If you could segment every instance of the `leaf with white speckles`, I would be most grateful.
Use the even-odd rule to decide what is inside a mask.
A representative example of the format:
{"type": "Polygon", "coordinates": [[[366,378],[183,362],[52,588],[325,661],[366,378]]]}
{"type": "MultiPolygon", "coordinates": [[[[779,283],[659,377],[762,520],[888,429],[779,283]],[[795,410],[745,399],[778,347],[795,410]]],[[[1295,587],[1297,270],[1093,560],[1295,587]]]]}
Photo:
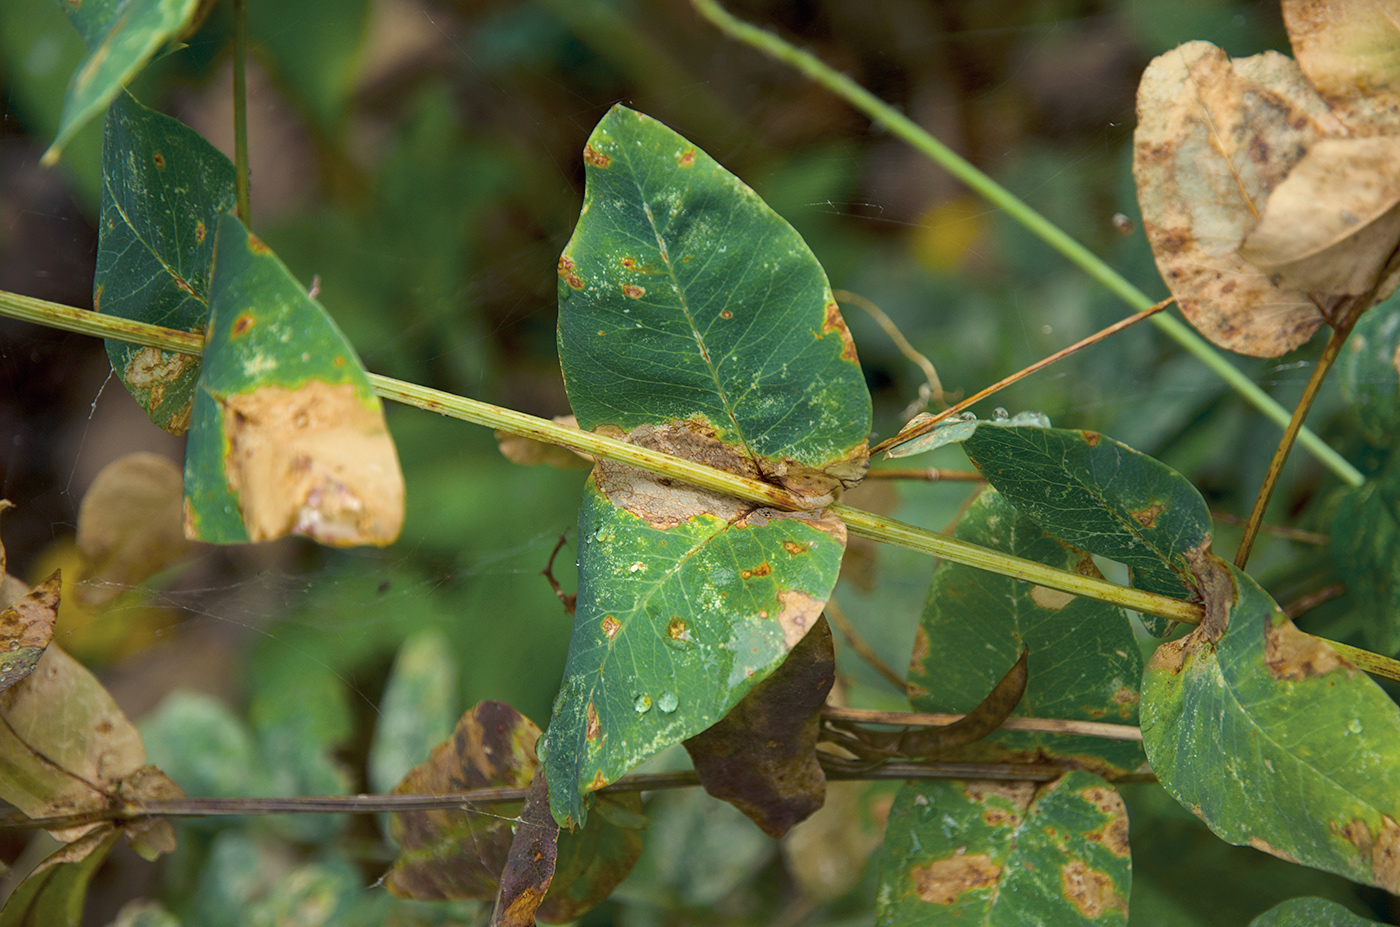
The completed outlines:
{"type": "Polygon", "coordinates": [[[1251,921],[1249,927],[1381,927],[1381,923],[1357,915],[1342,905],[1326,899],[1314,897],[1288,899],[1251,921]]]}
{"type": "Polygon", "coordinates": [[[185,479],[185,530],[188,537],[220,544],[267,540],[296,532],[330,545],[389,544],[397,537],[403,520],[404,488],[396,452],[379,402],[354,351],[325,311],[305,292],[278,259],[233,216],[224,215],[220,223],[212,283],[210,325],[187,445],[185,479]]]}

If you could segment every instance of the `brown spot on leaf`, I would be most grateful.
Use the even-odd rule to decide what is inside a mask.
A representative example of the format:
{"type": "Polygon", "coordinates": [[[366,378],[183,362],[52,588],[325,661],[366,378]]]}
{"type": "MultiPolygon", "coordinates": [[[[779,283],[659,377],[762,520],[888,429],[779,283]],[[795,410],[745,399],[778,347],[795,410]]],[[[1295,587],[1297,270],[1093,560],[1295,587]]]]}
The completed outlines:
{"type": "Polygon", "coordinates": [[[1325,674],[1349,665],[1333,649],[1320,639],[1300,631],[1289,620],[1285,619],[1277,624],[1270,623],[1265,626],[1265,662],[1271,674],[1278,679],[1297,680],[1325,674]]]}
{"type": "Polygon", "coordinates": [[[979,803],[985,803],[988,798],[995,797],[1003,799],[1022,811],[1027,809],[1036,792],[1036,784],[1031,782],[1001,782],[990,780],[971,780],[964,783],[963,791],[969,800],[979,803]]]}
{"type": "Polygon", "coordinates": [[[740,576],[744,579],[767,576],[771,574],[772,569],[769,563],[765,561],[755,568],[751,570],[742,570],[740,576]]]}
{"type": "Polygon", "coordinates": [[[921,623],[916,629],[910,659],[910,675],[923,672],[923,663],[930,654],[930,638],[921,623]]]}
{"type": "Polygon", "coordinates": [[[838,334],[842,340],[843,344],[841,355],[843,359],[854,363],[858,361],[855,345],[850,333],[835,301],[829,301],[825,307],[821,336],[825,336],[834,332],[838,334]]]}
{"type": "Polygon", "coordinates": [[[790,554],[796,556],[807,552],[808,547],[800,543],[786,540],[783,544],[784,549],[790,554]]]}
{"type": "Polygon", "coordinates": [[[586,145],[584,151],[584,159],[586,163],[600,169],[605,169],[609,167],[611,162],[611,157],[596,150],[590,145],[586,145]]]}
{"type": "Polygon", "coordinates": [[[647,293],[644,288],[634,285],[629,284],[623,286],[623,292],[628,298],[635,299],[639,299],[647,293]]]}
{"type": "Polygon", "coordinates": [[[1165,506],[1159,503],[1155,503],[1147,508],[1130,512],[1131,517],[1140,525],[1145,528],[1150,528],[1154,526],[1157,518],[1165,509],[1165,506]]]}
{"type": "Polygon", "coordinates": [[[720,312],[720,317],[723,319],[730,319],[733,317],[733,313],[730,310],[726,309],[720,312]]]}
{"type": "Polygon", "coordinates": [[[602,770],[600,769],[595,771],[594,777],[588,786],[587,791],[596,791],[606,786],[608,782],[602,770]]]}
{"type": "Polygon", "coordinates": [[[196,243],[201,243],[204,241],[207,234],[207,229],[205,223],[201,220],[197,220],[195,228],[195,237],[196,243]]]}
{"type": "Polygon", "coordinates": [[[635,259],[631,257],[625,257],[621,259],[621,263],[624,268],[630,269],[634,269],[637,263],[635,259]]]}
{"type": "Polygon", "coordinates": [[[586,740],[591,742],[599,739],[601,735],[601,728],[598,716],[594,702],[590,698],[586,710],[586,740]]]}
{"type": "Polygon", "coordinates": [[[248,249],[254,254],[262,256],[269,255],[273,253],[258,237],[250,233],[248,237],[248,249]]]}
{"type": "Polygon", "coordinates": [[[691,640],[688,627],[686,622],[678,616],[672,616],[668,624],[667,634],[670,639],[680,642],[687,642],[691,640]]]}
{"type": "Polygon", "coordinates": [[[693,166],[695,158],[695,149],[689,149],[681,154],[679,160],[680,167],[689,167],[693,166]]]}
{"type": "Polygon", "coordinates": [[[231,337],[239,337],[247,333],[254,325],[256,320],[250,312],[245,312],[236,317],[231,327],[231,337]]]}
{"type": "Polygon", "coordinates": [[[601,627],[609,642],[614,639],[621,627],[620,622],[614,615],[606,615],[601,622],[601,627]]]}
{"type": "Polygon", "coordinates": [[[799,591],[793,590],[786,590],[778,592],[778,597],[781,607],[776,619],[783,630],[785,645],[789,650],[796,646],[820,617],[825,602],[799,591]]]}
{"type": "Polygon", "coordinates": [[[1362,856],[1371,864],[1373,884],[1395,893],[1400,890],[1400,827],[1395,820],[1387,815],[1382,815],[1379,830],[1373,833],[1367,823],[1359,819],[1353,820],[1340,828],[1333,827],[1342,837],[1355,846],[1362,856]]]}
{"type": "Polygon", "coordinates": [[[163,154],[159,151],[153,152],[153,162],[157,169],[165,169],[166,163],[163,154]]]}
{"type": "Polygon", "coordinates": [[[1118,792],[1114,788],[1103,786],[1092,786],[1082,790],[1080,794],[1090,803],[1111,818],[1101,829],[1086,834],[1089,839],[1100,843],[1116,856],[1126,859],[1129,855],[1129,822],[1125,806],[1118,792]]]}
{"type": "Polygon", "coordinates": [[[1137,692],[1125,686],[1120,686],[1109,699],[1114,703],[1120,705],[1130,705],[1140,703],[1140,694],[1137,692]]]}
{"type": "Polygon", "coordinates": [[[1097,446],[1101,439],[1101,434],[1093,431],[1082,431],[1081,433],[1088,447],[1092,448],[1097,446]]]}
{"type": "Polygon", "coordinates": [[[910,868],[910,877],[920,900],[930,904],[953,905],[965,892],[995,886],[1003,868],[993,862],[987,854],[968,855],[956,855],[950,858],[933,862],[926,866],[910,868]]]}
{"type": "MultiPolygon", "coordinates": [[[[1253,848],[1293,863],[1299,863],[1298,859],[1290,853],[1275,847],[1258,837],[1251,837],[1248,844],[1253,848]]],[[[1198,805],[1190,810],[1204,821],[1205,817],[1198,805]]]]}
{"type": "Polygon", "coordinates": [[[584,289],[584,282],[575,271],[575,262],[567,255],[561,255],[558,264],[558,276],[565,281],[567,285],[576,290],[584,289]]]}
{"type": "Polygon", "coordinates": [[[1071,860],[1061,871],[1062,886],[1067,899],[1086,917],[1092,919],[1098,918],[1105,910],[1116,909],[1127,915],[1127,902],[1118,895],[1108,874],[1091,868],[1081,860],[1071,860]]]}

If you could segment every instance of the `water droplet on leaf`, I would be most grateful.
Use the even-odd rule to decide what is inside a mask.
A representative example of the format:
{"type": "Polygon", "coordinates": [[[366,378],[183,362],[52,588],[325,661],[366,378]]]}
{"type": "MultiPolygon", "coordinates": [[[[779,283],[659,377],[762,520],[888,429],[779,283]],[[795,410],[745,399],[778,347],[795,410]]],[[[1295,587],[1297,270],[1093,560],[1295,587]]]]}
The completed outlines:
{"type": "Polygon", "coordinates": [[[1009,419],[1009,413],[1005,408],[999,407],[993,410],[991,414],[991,420],[995,422],[1003,422],[1009,419]]]}
{"type": "Polygon", "coordinates": [[[650,710],[653,703],[651,698],[644,694],[635,695],[634,702],[634,707],[638,714],[643,714],[650,710]]]}
{"type": "Polygon", "coordinates": [[[657,704],[661,711],[668,713],[675,711],[678,706],[678,697],[676,693],[668,690],[663,692],[657,700],[657,704]]]}

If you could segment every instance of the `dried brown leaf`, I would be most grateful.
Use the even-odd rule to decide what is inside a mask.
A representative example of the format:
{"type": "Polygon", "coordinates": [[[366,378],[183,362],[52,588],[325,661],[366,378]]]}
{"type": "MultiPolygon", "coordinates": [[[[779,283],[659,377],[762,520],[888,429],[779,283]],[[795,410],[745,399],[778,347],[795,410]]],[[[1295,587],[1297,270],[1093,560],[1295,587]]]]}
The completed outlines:
{"type": "Polygon", "coordinates": [[[190,548],[182,529],[183,478],[180,469],[166,458],[151,453],[136,453],[120,458],[102,469],[83,499],[78,518],[77,545],[88,562],[87,584],[80,587],[78,595],[87,605],[98,606],[112,602],[125,586],[138,583],[179,559],[190,548]]]}
{"type": "Polygon", "coordinates": [[[1340,300],[1281,287],[1236,252],[1256,222],[1265,202],[1312,145],[1325,137],[1346,135],[1346,130],[1290,59],[1271,51],[1235,62],[1210,43],[1191,42],[1156,58],[1144,73],[1138,92],[1139,125],[1135,134],[1134,170],[1146,232],[1160,271],[1186,317],[1206,337],[1225,348],[1257,356],[1277,356],[1305,342],[1323,322],[1323,314],[1340,300]]]}
{"type": "Polygon", "coordinates": [[[776,840],[823,805],[827,781],[815,754],[820,725],[820,711],[835,678],[834,645],[827,620],[822,616],[794,647],[780,667],[739,702],[720,722],[684,742],[707,793],[733,804],[776,840]]]}
{"type": "Polygon", "coordinates": [[[56,571],[43,582],[0,612],[0,690],[8,689],[29,675],[52,640],[53,632],[57,619],[61,582],[60,572],[56,571]]]}
{"type": "Polygon", "coordinates": [[[595,793],[588,819],[579,831],[560,831],[553,880],[543,901],[536,913],[538,919],[551,924],[571,923],[606,899],[629,874],[641,855],[643,844],[642,830],[647,824],[639,791],[612,793],[595,793]]]}
{"type": "Polygon", "coordinates": [[[1355,137],[1400,132],[1400,3],[1395,0],[1284,0],[1282,5],[1284,20],[1299,67],[1355,137]]]}
{"type": "Polygon", "coordinates": [[[545,772],[540,767],[535,773],[521,811],[505,864],[500,876],[500,883],[491,920],[491,927],[535,927],[537,911],[554,876],[560,830],[550,812],[545,772]]]}

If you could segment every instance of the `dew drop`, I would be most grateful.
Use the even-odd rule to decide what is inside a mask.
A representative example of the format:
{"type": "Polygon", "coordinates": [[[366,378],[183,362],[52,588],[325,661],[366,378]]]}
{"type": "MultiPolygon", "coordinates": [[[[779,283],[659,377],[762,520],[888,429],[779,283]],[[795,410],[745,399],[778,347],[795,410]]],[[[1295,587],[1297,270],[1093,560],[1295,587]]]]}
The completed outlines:
{"type": "Polygon", "coordinates": [[[991,420],[995,422],[1003,422],[1009,419],[1009,413],[1005,408],[999,407],[993,410],[991,414],[991,420]]]}
{"type": "Polygon", "coordinates": [[[548,744],[548,736],[547,732],[537,739],[535,746],[535,752],[538,759],[541,763],[546,762],[547,758],[548,744]]]}
{"type": "Polygon", "coordinates": [[[1356,719],[1352,719],[1348,725],[1348,729],[1351,733],[1360,734],[1363,729],[1361,723],[1356,719]]]}
{"type": "Polygon", "coordinates": [[[674,712],[678,706],[678,697],[676,693],[668,690],[662,693],[657,700],[657,704],[661,711],[668,713],[674,712]]]}
{"type": "Polygon", "coordinates": [[[976,421],[977,417],[975,413],[968,411],[969,412],[964,412],[954,417],[954,420],[960,422],[969,422],[976,421]]]}
{"type": "Polygon", "coordinates": [[[653,702],[651,698],[644,694],[639,694],[634,697],[634,707],[637,713],[643,714],[651,709],[653,702]]]}

